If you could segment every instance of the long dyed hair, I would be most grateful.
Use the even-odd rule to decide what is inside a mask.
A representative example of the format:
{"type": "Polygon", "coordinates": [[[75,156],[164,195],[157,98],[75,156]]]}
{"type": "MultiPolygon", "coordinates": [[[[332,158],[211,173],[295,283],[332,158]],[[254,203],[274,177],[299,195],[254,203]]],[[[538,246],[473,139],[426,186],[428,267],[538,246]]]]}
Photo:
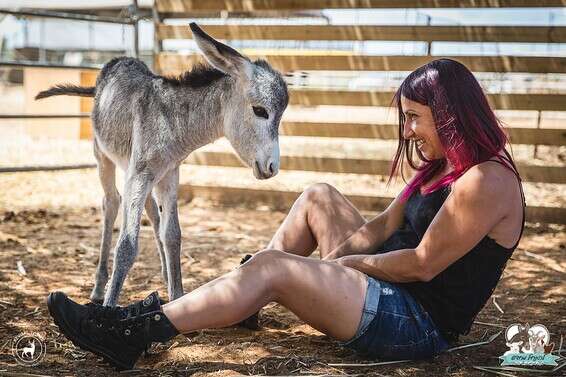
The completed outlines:
{"type": "Polygon", "coordinates": [[[490,106],[482,89],[475,77],[463,64],[451,59],[439,59],[430,62],[414,71],[402,82],[393,99],[398,111],[399,126],[398,147],[391,168],[389,182],[399,171],[404,180],[403,163],[405,157],[411,168],[418,172],[403,191],[401,199],[406,200],[418,189],[429,181],[449,163],[453,170],[425,190],[429,193],[451,184],[470,168],[493,157],[500,159],[510,169],[517,171],[511,156],[505,148],[508,139],[490,106]],[[418,103],[430,107],[436,127],[445,155],[442,159],[428,160],[414,144],[412,140],[404,139],[403,134],[405,118],[401,104],[401,96],[418,103]],[[415,152],[420,160],[417,164],[413,159],[415,152]],[[505,157],[498,157],[503,149],[505,157]]]}

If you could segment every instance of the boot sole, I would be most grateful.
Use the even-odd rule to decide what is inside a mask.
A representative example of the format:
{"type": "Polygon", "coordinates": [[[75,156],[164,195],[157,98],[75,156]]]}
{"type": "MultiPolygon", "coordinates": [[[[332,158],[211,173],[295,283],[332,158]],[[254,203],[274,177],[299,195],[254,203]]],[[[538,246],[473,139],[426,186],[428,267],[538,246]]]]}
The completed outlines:
{"type": "Polygon", "coordinates": [[[113,356],[86,341],[82,340],[68,324],[63,319],[59,319],[56,310],[55,299],[52,292],[47,297],[47,304],[49,312],[55,323],[59,329],[74,345],[104,358],[104,360],[121,370],[128,370],[133,368],[134,364],[130,365],[123,362],[117,359],[113,356]]]}

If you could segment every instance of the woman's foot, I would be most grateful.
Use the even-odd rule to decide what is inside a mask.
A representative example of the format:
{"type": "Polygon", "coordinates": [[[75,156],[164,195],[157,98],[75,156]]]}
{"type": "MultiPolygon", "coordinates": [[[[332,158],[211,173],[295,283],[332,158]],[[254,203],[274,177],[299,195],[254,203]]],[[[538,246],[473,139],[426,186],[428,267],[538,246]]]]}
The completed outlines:
{"type": "Polygon", "coordinates": [[[62,333],[76,345],[97,355],[102,357],[118,369],[132,369],[137,360],[153,341],[164,342],[174,337],[179,333],[161,310],[157,293],[153,293],[144,299],[126,307],[109,307],[91,303],[82,306],[70,299],[63,292],[54,292],[49,294],[47,301],[49,312],[62,333]]]}
{"type": "MultiPolygon", "coordinates": [[[[235,325],[241,327],[243,327],[252,330],[258,330],[260,329],[259,320],[259,311],[249,317],[240,322],[235,325]]],[[[254,256],[250,254],[246,254],[242,259],[239,264],[242,265],[254,256]]]]}

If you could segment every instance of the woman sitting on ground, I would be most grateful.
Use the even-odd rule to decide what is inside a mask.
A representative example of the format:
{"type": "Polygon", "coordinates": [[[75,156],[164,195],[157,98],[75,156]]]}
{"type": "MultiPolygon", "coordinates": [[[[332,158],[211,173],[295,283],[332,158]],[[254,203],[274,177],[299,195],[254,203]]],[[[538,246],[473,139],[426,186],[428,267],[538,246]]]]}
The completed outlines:
{"type": "Polygon", "coordinates": [[[239,323],[272,301],[283,305],[311,326],[365,355],[385,359],[406,359],[429,358],[442,352],[460,334],[468,333],[475,317],[491,295],[522,234],[524,219],[524,200],[519,176],[511,157],[505,148],[507,139],[476,79],[466,67],[453,60],[439,59],[419,68],[405,79],[395,97],[399,115],[399,144],[393,163],[392,175],[400,171],[405,156],[416,174],[389,207],[370,221],[366,221],[352,204],[334,188],[325,184],[315,184],[301,195],[265,250],[257,253],[240,267],[161,307],[157,293],[127,307],[111,308],[93,304],[79,305],[60,292],[49,294],[48,305],[50,313],[63,333],[77,345],[105,358],[119,368],[131,368],[144,350],[154,341],[164,342],[179,334],[202,329],[224,327],[239,323]],[[318,246],[322,260],[308,258],[318,246]],[[411,161],[415,152],[419,163],[411,161]]]}

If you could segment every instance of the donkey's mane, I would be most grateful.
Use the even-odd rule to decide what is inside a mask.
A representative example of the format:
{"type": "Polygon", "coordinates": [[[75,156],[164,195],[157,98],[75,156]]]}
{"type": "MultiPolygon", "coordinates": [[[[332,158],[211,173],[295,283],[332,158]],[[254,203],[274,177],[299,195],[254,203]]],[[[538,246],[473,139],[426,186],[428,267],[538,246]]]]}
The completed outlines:
{"type": "Polygon", "coordinates": [[[197,64],[190,70],[183,73],[178,76],[164,76],[163,79],[168,83],[177,86],[187,86],[193,88],[198,88],[206,86],[223,77],[227,75],[226,74],[210,66],[202,64],[197,64]]]}

